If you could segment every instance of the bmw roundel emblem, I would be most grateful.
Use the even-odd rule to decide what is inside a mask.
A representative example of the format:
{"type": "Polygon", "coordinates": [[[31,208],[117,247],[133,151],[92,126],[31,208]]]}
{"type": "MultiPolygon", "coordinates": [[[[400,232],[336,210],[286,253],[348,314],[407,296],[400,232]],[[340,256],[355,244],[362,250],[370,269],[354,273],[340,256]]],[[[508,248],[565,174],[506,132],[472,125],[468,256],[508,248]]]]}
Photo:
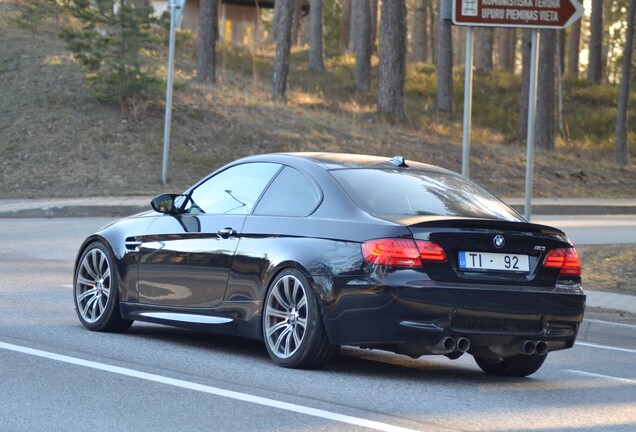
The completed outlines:
{"type": "Polygon", "coordinates": [[[494,237],[493,242],[495,246],[495,247],[499,248],[499,249],[503,247],[505,243],[504,237],[502,235],[498,235],[494,237]]]}

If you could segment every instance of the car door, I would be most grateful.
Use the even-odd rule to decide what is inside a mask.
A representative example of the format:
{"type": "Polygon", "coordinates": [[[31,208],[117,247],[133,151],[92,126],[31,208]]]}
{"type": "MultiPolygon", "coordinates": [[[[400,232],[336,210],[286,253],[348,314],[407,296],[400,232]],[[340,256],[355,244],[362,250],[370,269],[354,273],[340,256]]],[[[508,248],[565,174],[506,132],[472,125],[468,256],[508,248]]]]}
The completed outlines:
{"type": "Polygon", "coordinates": [[[164,214],[158,217],[145,235],[138,239],[140,258],[138,276],[139,303],[184,308],[214,308],[222,302],[225,294],[229,273],[245,220],[265,188],[281,167],[272,163],[247,163],[233,166],[211,177],[196,187],[190,194],[184,211],[176,215],[164,214]]]}

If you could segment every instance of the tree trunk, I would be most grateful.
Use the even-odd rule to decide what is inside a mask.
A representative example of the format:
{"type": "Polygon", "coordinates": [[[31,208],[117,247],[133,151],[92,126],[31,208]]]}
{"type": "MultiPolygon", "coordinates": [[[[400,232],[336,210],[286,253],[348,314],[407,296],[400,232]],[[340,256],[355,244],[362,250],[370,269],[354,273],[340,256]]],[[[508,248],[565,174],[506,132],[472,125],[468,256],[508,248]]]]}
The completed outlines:
{"type": "Polygon", "coordinates": [[[403,101],[403,90],[405,78],[406,66],[406,5],[405,0],[384,0],[381,9],[380,60],[378,70],[378,111],[399,120],[405,120],[405,115],[403,101]]]}
{"type": "MultiPolygon", "coordinates": [[[[451,24],[441,18],[441,12],[440,17],[437,23],[437,42],[436,59],[438,84],[437,95],[437,110],[449,113],[453,111],[453,88],[452,73],[453,57],[451,24]]],[[[443,0],[440,0],[440,7],[441,9],[443,0]]]]}
{"type": "Polygon", "coordinates": [[[274,1],[273,9],[272,24],[272,36],[274,43],[278,40],[277,36],[278,24],[280,16],[280,9],[281,2],[277,1],[274,1]]]}
{"type": "Polygon", "coordinates": [[[632,60],[634,44],[635,6],[636,0],[629,0],[627,15],[627,28],[625,38],[625,44],[623,56],[622,74],[618,100],[616,130],[615,159],[616,163],[620,165],[627,165],[629,162],[629,154],[627,137],[628,109],[632,64],[632,60]]]}
{"type": "Polygon", "coordinates": [[[475,31],[476,36],[475,53],[475,68],[479,71],[485,73],[490,73],[493,69],[493,61],[494,35],[494,29],[490,28],[480,28],[475,31]]]}
{"type": "Polygon", "coordinates": [[[418,0],[413,16],[412,45],[412,49],[411,58],[413,62],[426,62],[428,57],[428,25],[427,6],[428,0],[418,0]]]}
{"type": "Polygon", "coordinates": [[[371,6],[369,0],[355,0],[353,4],[353,14],[355,18],[355,44],[356,60],[354,74],[355,85],[358,91],[365,93],[370,92],[371,78],[371,65],[370,61],[372,52],[370,35],[371,19],[371,6]]]}
{"type": "Polygon", "coordinates": [[[587,75],[588,81],[598,84],[601,83],[603,76],[603,54],[602,50],[603,34],[603,0],[592,0],[591,25],[589,51],[589,57],[587,75]]]}
{"type": "Polygon", "coordinates": [[[214,83],[216,76],[216,43],[218,31],[218,0],[201,0],[199,10],[199,29],[197,49],[197,81],[204,83],[214,83]]]}
{"type": "Polygon", "coordinates": [[[274,101],[285,100],[286,96],[287,79],[290,65],[291,37],[291,32],[294,4],[295,0],[277,0],[280,8],[277,26],[276,55],[275,53],[272,87],[272,98],[274,101]]]}
{"type": "Polygon", "coordinates": [[[436,64],[437,60],[437,34],[438,30],[437,23],[438,23],[437,14],[438,9],[437,7],[438,3],[434,1],[429,1],[428,4],[429,28],[430,41],[429,46],[429,50],[430,62],[436,64]]]}
{"type": "Polygon", "coordinates": [[[497,28],[498,36],[498,66],[507,72],[514,73],[515,63],[515,56],[517,37],[516,29],[512,28],[497,28]]]}
{"type": "Polygon", "coordinates": [[[350,28],[349,29],[349,38],[347,42],[347,51],[354,53],[356,52],[355,45],[357,36],[355,11],[357,7],[356,3],[360,0],[351,0],[350,28]]]}
{"type": "Polygon", "coordinates": [[[555,71],[556,49],[556,30],[540,30],[540,46],[537,85],[537,101],[536,124],[535,134],[537,147],[552,151],[555,147],[555,71]]]}
{"type": "Polygon", "coordinates": [[[325,72],[323,42],[323,0],[310,0],[310,39],[309,56],[308,69],[313,72],[325,72]]]}
{"type": "Polygon", "coordinates": [[[379,0],[371,0],[371,45],[372,53],[377,52],[376,47],[377,38],[378,20],[378,10],[379,0]]]}
{"type": "Polygon", "coordinates": [[[351,14],[352,10],[352,0],[342,0],[342,13],[340,25],[340,29],[339,48],[342,52],[347,49],[350,35],[351,14]]]}
{"type": "Polygon", "coordinates": [[[301,45],[301,40],[300,35],[301,37],[302,17],[302,8],[303,0],[295,0],[294,5],[293,17],[292,38],[292,43],[297,46],[301,45]]]}
{"type": "Polygon", "coordinates": [[[574,79],[578,78],[579,73],[581,30],[581,22],[583,18],[582,16],[581,19],[577,20],[570,28],[567,65],[567,76],[574,79]]]}
{"type": "Polygon", "coordinates": [[[528,29],[524,29],[522,33],[522,66],[521,93],[519,107],[519,119],[517,135],[518,139],[525,142],[527,138],[528,129],[528,109],[530,72],[531,60],[531,50],[532,30],[528,29]]]}

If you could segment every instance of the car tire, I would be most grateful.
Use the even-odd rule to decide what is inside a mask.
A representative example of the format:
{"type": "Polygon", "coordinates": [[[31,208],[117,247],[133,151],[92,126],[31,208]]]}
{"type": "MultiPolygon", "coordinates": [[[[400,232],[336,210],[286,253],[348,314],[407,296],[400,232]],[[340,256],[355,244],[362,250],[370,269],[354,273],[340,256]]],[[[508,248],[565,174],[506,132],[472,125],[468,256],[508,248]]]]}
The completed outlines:
{"type": "Polygon", "coordinates": [[[118,276],[114,257],[110,250],[103,244],[98,241],[88,246],[79,259],[74,276],[74,297],[75,309],[82,325],[92,331],[107,332],[122,332],[126,330],[132,325],[133,321],[122,318],[119,305],[118,276]]]}
{"type": "Polygon", "coordinates": [[[310,288],[306,277],[296,269],[287,269],[280,273],[274,280],[268,290],[264,303],[262,319],[263,335],[268,353],[274,362],[280,366],[291,368],[306,369],[318,369],[323,367],[333,359],[338,352],[339,346],[330,344],[322,320],[318,302],[310,288]]]}
{"type": "Polygon", "coordinates": [[[547,355],[529,355],[520,354],[505,358],[474,357],[477,364],[486,374],[499,376],[518,377],[524,377],[535,373],[542,365],[547,357],[547,355]]]}

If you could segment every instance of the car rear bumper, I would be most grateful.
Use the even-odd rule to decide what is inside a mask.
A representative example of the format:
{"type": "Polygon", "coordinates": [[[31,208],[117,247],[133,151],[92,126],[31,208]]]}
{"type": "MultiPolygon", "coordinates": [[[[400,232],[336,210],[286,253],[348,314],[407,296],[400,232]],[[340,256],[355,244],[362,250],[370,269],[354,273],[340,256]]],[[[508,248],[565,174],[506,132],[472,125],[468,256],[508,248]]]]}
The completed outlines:
{"type": "Polygon", "coordinates": [[[585,308],[585,295],[579,294],[523,290],[516,287],[474,287],[442,286],[428,283],[423,286],[361,284],[359,280],[354,283],[350,281],[340,286],[335,285],[329,295],[323,299],[325,324],[331,342],[335,344],[380,347],[387,345],[419,346],[425,353],[447,336],[456,339],[467,338],[474,353],[486,350],[486,355],[494,347],[509,347],[522,340],[541,341],[546,342],[549,351],[571,347],[574,343],[585,308]]]}

